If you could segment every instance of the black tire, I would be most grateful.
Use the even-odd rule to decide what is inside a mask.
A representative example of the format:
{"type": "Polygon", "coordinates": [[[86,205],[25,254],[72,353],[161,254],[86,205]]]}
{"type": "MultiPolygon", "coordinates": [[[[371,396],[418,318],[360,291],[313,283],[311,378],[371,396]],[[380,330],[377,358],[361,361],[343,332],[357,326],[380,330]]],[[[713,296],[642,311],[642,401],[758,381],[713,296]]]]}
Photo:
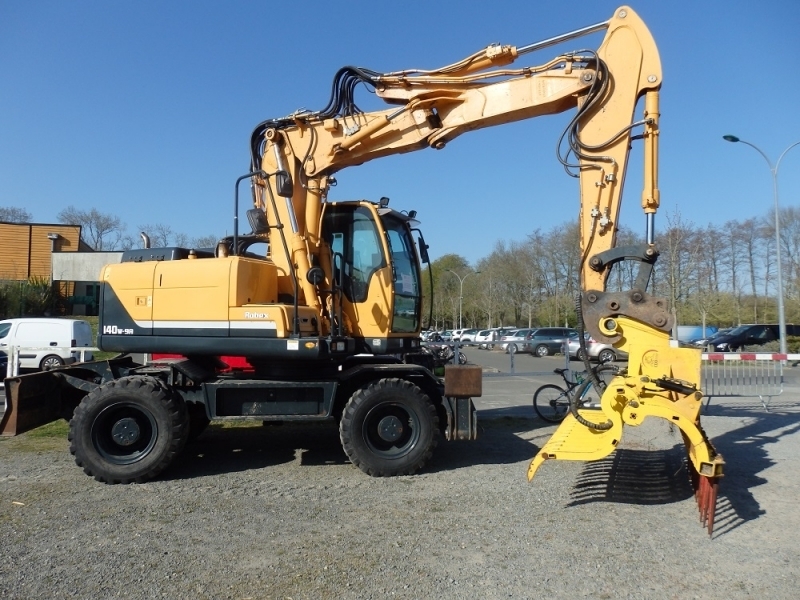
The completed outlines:
{"type": "Polygon", "coordinates": [[[602,364],[612,362],[616,360],[616,354],[613,350],[609,349],[604,349],[599,352],[598,357],[598,361],[602,364]]]}
{"type": "Polygon", "coordinates": [[[466,356],[463,352],[459,352],[459,363],[460,365],[464,365],[467,364],[468,361],[466,356]]]}
{"type": "Polygon", "coordinates": [[[535,349],[535,354],[539,357],[544,357],[549,355],[550,353],[549,348],[545,345],[538,345],[535,349]]]}
{"type": "Polygon", "coordinates": [[[566,390],[554,384],[546,384],[537,389],[533,397],[533,406],[537,415],[544,420],[551,423],[559,423],[563,420],[570,409],[570,400],[566,390]]]}
{"type": "Polygon", "coordinates": [[[515,354],[518,353],[518,347],[516,343],[510,343],[507,345],[506,352],[509,353],[514,352],[515,354]]]}
{"type": "Polygon", "coordinates": [[[581,350],[579,349],[576,354],[577,361],[578,360],[579,360],[583,362],[585,355],[585,353],[581,350]]]}
{"type": "Polygon", "coordinates": [[[111,484],[119,483],[144,482],[156,476],[164,470],[184,447],[189,433],[189,419],[186,406],[182,398],[168,389],[155,378],[142,376],[130,376],[109,382],[94,390],[84,398],[74,412],[69,431],[70,451],[75,457],[76,464],[96,480],[111,484]]]}
{"type": "Polygon", "coordinates": [[[434,406],[421,389],[406,380],[393,378],[380,380],[354,393],[348,401],[340,422],[340,439],[345,452],[353,464],[369,475],[379,477],[385,476],[410,475],[422,468],[431,456],[438,442],[438,417],[434,406]]]}
{"type": "Polygon", "coordinates": [[[47,355],[41,360],[39,365],[41,370],[46,370],[55,367],[62,366],[66,363],[60,356],[56,355],[47,355]]]}

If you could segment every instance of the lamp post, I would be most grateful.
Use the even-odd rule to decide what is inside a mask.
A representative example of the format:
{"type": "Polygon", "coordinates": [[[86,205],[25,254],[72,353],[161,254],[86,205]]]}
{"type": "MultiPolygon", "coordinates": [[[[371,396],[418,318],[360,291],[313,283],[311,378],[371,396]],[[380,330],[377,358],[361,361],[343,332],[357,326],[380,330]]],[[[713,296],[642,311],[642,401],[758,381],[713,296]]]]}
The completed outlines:
{"type": "Polygon", "coordinates": [[[460,285],[459,310],[459,320],[458,329],[462,329],[462,316],[463,294],[463,283],[466,278],[471,274],[479,274],[480,271],[471,272],[467,273],[464,277],[459,276],[456,272],[448,268],[447,271],[455,275],[459,279],[460,285]]]}
{"type": "Polygon", "coordinates": [[[775,219],[775,233],[777,265],[776,271],[777,279],[777,300],[779,324],[780,352],[787,355],[786,328],[785,315],[783,297],[783,288],[781,258],[780,241],[779,208],[778,183],[777,184],[778,171],[781,161],[788,151],[794,147],[800,145],[800,141],[793,143],[782,152],[774,166],[765,153],[755,145],[732,135],[724,135],[723,139],[732,143],[740,142],[753,148],[767,161],[773,181],[773,188],[775,219]]]}

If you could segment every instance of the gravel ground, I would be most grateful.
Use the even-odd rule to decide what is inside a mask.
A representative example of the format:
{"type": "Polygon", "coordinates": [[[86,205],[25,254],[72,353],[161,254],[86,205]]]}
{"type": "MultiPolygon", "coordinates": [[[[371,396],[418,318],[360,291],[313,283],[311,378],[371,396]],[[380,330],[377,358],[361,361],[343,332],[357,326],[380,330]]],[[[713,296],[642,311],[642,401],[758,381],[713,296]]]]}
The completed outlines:
{"type": "Polygon", "coordinates": [[[157,480],[142,485],[110,486],[95,482],[74,465],[63,435],[0,439],[0,598],[359,598],[796,598],[800,575],[796,534],[800,531],[798,458],[800,402],[784,400],[768,415],[757,405],[735,406],[718,402],[702,423],[728,462],[727,475],[721,486],[717,528],[712,540],[700,526],[685,470],[680,435],[661,420],[626,429],[620,451],[597,463],[555,462],[544,465],[530,485],[525,477],[528,462],[555,429],[528,418],[484,419],[479,441],[440,444],[429,467],[416,476],[384,479],[369,478],[347,462],[335,429],[329,426],[220,428],[212,426],[157,480]]]}

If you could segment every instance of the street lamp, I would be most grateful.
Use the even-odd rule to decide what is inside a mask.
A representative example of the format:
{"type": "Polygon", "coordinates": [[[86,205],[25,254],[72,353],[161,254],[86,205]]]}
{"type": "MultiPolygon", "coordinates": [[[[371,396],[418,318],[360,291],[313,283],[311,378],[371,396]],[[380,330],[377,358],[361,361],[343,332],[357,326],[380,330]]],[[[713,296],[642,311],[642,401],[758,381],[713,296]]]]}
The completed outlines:
{"type": "Polygon", "coordinates": [[[460,285],[459,311],[459,322],[458,329],[462,329],[462,315],[463,293],[463,283],[466,278],[471,274],[479,274],[481,271],[470,272],[466,274],[463,278],[454,271],[448,268],[447,271],[455,275],[459,279],[460,285]]]}
{"type": "Polygon", "coordinates": [[[777,298],[779,326],[780,350],[781,354],[787,354],[786,327],[784,306],[780,242],[779,209],[778,182],[777,181],[778,171],[781,161],[788,151],[794,147],[800,145],[800,141],[793,143],[782,152],[774,166],[765,153],[755,145],[732,135],[724,135],[723,139],[732,143],[740,142],[754,148],[766,161],[769,167],[773,181],[774,208],[775,214],[775,231],[777,266],[776,270],[777,280],[777,298]]]}

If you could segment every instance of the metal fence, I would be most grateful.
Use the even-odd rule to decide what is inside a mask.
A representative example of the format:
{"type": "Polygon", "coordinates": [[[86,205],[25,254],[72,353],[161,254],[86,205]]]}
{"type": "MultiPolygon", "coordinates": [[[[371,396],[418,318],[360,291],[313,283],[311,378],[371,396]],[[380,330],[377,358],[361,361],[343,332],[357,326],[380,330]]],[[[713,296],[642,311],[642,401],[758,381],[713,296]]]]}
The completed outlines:
{"type": "MultiPolygon", "coordinates": [[[[58,351],[66,351],[72,353],[76,353],[80,356],[76,359],[80,362],[84,362],[88,352],[94,353],[99,351],[99,348],[93,347],[57,347],[59,346],[35,347],[8,346],[5,351],[7,354],[7,362],[5,378],[15,377],[19,375],[20,369],[20,353],[45,351],[49,352],[58,351]]],[[[4,392],[4,382],[0,379],[0,391],[4,392]]]]}
{"type": "Polygon", "coordinates": [[[769,411],[769,404],[772,398],[781,395],[784,390],[784,367],[787,361],[800,361],[800,354],[740,353],[705,353],[701,356],[703,361],[702,378],[702,389],[706,398],[706,409],[714,397],[758,397],[765,411],[769,411]]]}

